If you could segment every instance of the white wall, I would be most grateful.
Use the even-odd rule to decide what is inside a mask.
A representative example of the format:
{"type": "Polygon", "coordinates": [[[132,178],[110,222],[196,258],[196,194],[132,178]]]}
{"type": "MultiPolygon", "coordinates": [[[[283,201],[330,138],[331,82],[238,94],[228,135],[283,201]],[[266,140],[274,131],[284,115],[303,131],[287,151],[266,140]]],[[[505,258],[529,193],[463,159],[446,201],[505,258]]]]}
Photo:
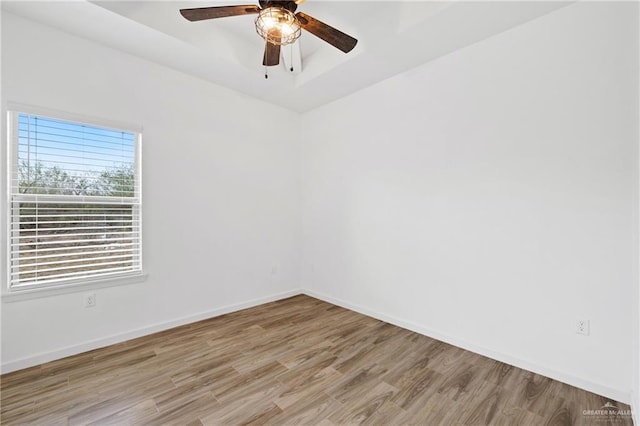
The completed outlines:
{"type": "MultiPolygon", "coordinates": [[[[149,278],[143,283],[97,290],[97,308],[82,308],[82,292],[2,304],[2,356],[3,372],[180,323],[298,292],[299,214],[298,118],[297,114],[18,17],[4,12],[2,18],[2,105],[12,101],[143,126],[143,189],[144,265],[149,278]],[[292,124],[291,132],[271,134],[263,130],[278,119],[292,124]]],[[[2,178],[6,179],[6,133],[2,119],[2,178]]],[[[7,287],[3,262],[2,287],[7,287]]],[[[7,243],[3,234],[2,250],[7,243]]]]}
{"type": "Polygon", "coordinates": [[[454,343],[627,402],[632,387],[633,321],[633,275],[637,193],[638,85],[638,4],[582,2],[568,7],[444,57],[303,115],[303,287],[312,294],[454,343]],[[576,335],[572,323],[579,318],[591,319],[591,336],[576,335]]]}

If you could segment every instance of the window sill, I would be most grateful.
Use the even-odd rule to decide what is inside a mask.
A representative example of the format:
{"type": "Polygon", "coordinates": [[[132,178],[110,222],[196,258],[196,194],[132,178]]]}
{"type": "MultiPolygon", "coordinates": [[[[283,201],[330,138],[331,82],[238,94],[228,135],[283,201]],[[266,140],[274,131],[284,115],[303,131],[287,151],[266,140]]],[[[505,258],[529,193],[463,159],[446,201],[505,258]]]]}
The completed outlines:
{"type": "Polygon", "coordinates": [[[58,295],[83,292],[90,290],[140,283],[146,281],[148,274],[144,273],[114,278],[88,281],[81,284],[73,284],[29,289],[8,291],[2,294],[1,298],[3,303],[9,303],[32,299],[56,296],[58,295]]]}

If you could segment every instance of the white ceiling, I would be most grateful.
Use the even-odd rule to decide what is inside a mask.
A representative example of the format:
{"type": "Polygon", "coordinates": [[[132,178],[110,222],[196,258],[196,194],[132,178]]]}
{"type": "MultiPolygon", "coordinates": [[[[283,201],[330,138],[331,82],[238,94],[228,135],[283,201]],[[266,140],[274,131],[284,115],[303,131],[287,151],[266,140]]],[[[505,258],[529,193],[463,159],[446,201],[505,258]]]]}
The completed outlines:
{"type": "Polygon", "coordinates": [[[291,72],[282,65],[268,68],[269,79],[265,80],[262,62],[264,42],[256,33],[253,24],[254,16],[242,16],[195,22],[186,21],[177,11],[182,8],[213,6],[231,4],[258,4],[253,0],[206,1],[81,1],[2,1],[2,9],[221,85],[296,111],[306,111],[354,92],[377,82],[511,28],[566,5],[571,2],[534,1],[526,2],[504,1],[493,2],[473,1],[343,1],[309,0],[300,5],[298,9],[357,38],[360,42],[352,52],[345,54],[304,31],[296,45],[282,48],[286,55],[301,55],[301,67],[291,72]]]}

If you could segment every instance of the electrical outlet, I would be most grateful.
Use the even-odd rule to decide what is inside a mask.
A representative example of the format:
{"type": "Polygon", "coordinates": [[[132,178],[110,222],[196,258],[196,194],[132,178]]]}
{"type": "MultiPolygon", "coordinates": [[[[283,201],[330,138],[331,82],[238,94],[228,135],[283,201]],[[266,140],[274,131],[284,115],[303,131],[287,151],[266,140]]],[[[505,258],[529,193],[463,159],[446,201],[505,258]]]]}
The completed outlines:
{"type": "Polygon", "coordinates": [[[577,319],[575,323],[575,331],[577,334],[581,334],[587,336],[590,334],[590,321],[587,319],[577,319]]]}
{"type": "Polygon", "coordinates": [[[84,295],[84,307],[86,308],[95,307],[96,305],[96,294],[94,293],[89,293],[84,295]]]}

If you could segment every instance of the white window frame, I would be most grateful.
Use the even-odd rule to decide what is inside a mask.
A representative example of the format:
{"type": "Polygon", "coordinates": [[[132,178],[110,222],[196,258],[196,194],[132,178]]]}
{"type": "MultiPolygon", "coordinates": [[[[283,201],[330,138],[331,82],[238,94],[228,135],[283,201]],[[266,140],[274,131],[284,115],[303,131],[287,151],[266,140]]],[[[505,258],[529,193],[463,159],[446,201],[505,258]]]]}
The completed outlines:
{"type": "MultiPolygon", "coordinates": [[[[3,278],[7,284],[2,289],[2,295],[3,301],[11,301],[98,288],[141,282],[147,278],[143,268],[142,191],[142,127],[120,122],[15,103],[8,103],[5,111],[7,128],[5,133],[7,150],[5,179],[6,179],[4,202],[6,206],[4,210],[6,223],[3,248],[6,252],[4,263],[6,273],[3,278]],[[125,131],[135,134],[135,150],[134,171],[136,179],[135,188],[135,198],[137,202],[134,207],[138,223],[139,249],[136,263],[139,267],[134,271],[127,271],[107,276],[87,277],[81,277],[40,284],[36,283],[22,286],[12,286],[11,277],[11,236],[18,224],[12,222],[12,203],[14,195],[11,188],[12,182],[11,176],[17,166],[18,156],[18,120],[19,114],[26,114],[55,119],[76,123],[125,131]]],[[[85,198],[81,196],[63,196],[31,195],[23,194],[18,197],[26,201],[31,198],[42,200],[53,197],[57,201],[68,201],[77,202],[85,198]]],[[[101,197],[101,201],[105,202],[112,198],[116,201],[121,201],[121,197],[101,197]]],[[[87,199],[88,204],[93,200],[87,199]]]]}

